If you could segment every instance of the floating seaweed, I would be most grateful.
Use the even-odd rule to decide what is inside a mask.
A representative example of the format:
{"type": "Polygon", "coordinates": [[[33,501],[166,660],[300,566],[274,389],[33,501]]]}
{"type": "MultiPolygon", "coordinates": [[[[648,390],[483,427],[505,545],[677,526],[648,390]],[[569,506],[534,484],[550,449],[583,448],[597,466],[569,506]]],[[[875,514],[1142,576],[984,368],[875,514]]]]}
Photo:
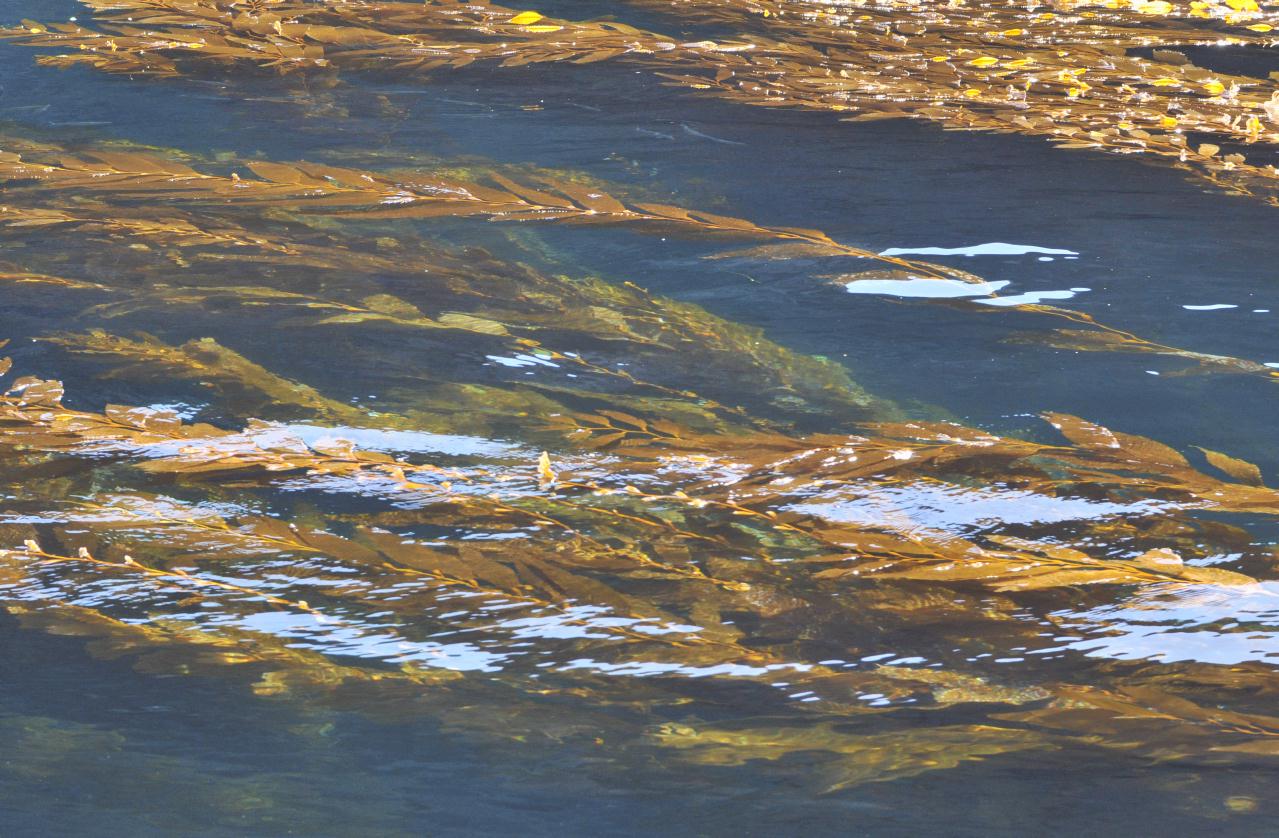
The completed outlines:
{"type": "MultiPolygon", "coordinates": [[[[871,259],[893,266],[895,276],[982,284],[982,278],[956,268],[886,256],[835,242],[819,230],[758,225],[747,220],[653,203],[624,204],[600,188],[536,172],[537,188],[522,185],[496,170],[465,173],[492,181],[492,186],[417,171],[387,174],[322,165],[246,161],[244,165],[261,179],[199,172],[179,157],[127,149],[94,150],[78,158],[55,146],[19,141],[0,164],[0,174],[12,183],[11,205],[0,209],[10,227],[106,234],[106,243],[145,251],[162,248],[170,260],[189,270],[196,261],[230,260],[335,270],[382,270],[415,277],[421,286],[423,273],[441,277],[445,284],[431,290],[461,299],[431,317],[405,299],[380,292],[353,297],[345,272],[341,299],[264,286],[175,286],[166,281],[131,299],[93,310],[98,316],[123,313],[161,304],[202,306],[221,301],[241,306],[302,308],[325,313],[318,325],[374,323],[507,337],[502,348],[474,349],[487,357],[538,358],[552,366],[575,366],[664,396],[685,399],[697,391],[656,381],[640,381],[616,364],[591,363],[578,351],[552,348],[534,335],[570,326],[597,341],[611,341],[617,335],[671,346],[705,341],[712,334],[724,360],[743,355],[781,374],[779,402],[797,390],[819,403],[833,397],[861,413],[880,408],[837,366],[787,353],[784,359],[754,332],[711,318],[694,307],[652,297],[633,284],[566,283],[519,266],[483,273],[438,250],[387,257],[380,238],[363,244],[349,236],[297,242],[297,230],[264,233],[244,227],[244,213],[365,219],[410,219],[477,215],[493,220],[656,225],[705,234],[781,239],[781,243],[721,255],[752,258],[817,254],[871,259]],[[74,214],[63,210],[68,192],[87,196],[74,214]],[[138,203],[162,201],[165,210],[139,212],[138,203]],[[500,302],[496,308],[476,309],[476,299],[500,302]],[[241,218],[226,217],[232,208],[241,218]]],[[[1169,347],[1095,321],[1086,314],[1039,303],[1014,307],[1091,327],[1086,330],[1058,330],[1099,347],[1196,357],[1203,354],[1169,347]]],[[[1264,365],[1237,359],[1234,368],[1273,377],[1264,365]]],[[[713,411],[725,407],[707,399],[713,411]]],[[[75,287],[81,280],[59,279],[75,287]]]]}
{"type": "MultiPolygon", "coordinates": [[[[353,518],[348,535],[259,515],[218,513],[135,492],[46,511],[38,517],[65,521],[41,536],[5,553],[9,589],[37,586],[9,605],[28,625],[92,636],[100,654],[135,656],[146,670],[255,672],[259,694],[330,695],[415,683],[448,690],[456,671],[335,665],[323,653],[325,635],[389,630],[356,615],[373,610],[405,616],[401,631],[418,632],[424,615],[458,611],[447,591],[500,599],[514,612],[505,631],[518,630],[521,608],[584,635],[596,670],[624,672],[654,658],[693,672],[722,665],[754,678],[789,669],[789,681],[822,698],[823,712],[859,712],[847,692],[926,700],[940,711],[956,703],[1033,704],[1052,697],[1054,708],[1090,700],[1075,687],[1008,688],[967,675],[882,667],[843,673],[804,659],[804,639],[782,640],[775,634],[797,614],[833,606],[847,619],[852,602],[838,606],[840,590],[907,627],[918,622],[922,606],[903,591],[895,611],[863,584],[872,579],[964,587],[977,583],[1012,595],[1096,585],[1255,587],[1254,579],[1233,570],[1189,564],[1170,546],[1153,546],[1136,558],[1095,557],[1057,542],[991,531],[967,538],[887,517],[861,524],[824,517],[812,504],[814,487],[865,487],[872,493],[994,469],[1031,492],[1094,491],[1161,498],[1145,515],[1175,520],[1190,508],[1275,510],[1279,505],[1245,462],[1215,453],[1209,461],[1237,483],[1210,477],[1164,446],[1059,414],[1049,417],[1073,444],[1062,446],[1001,438],[953,425],[877,425],[872,436],[850,438],[704,437],[669,423],[655,427],[617,410],[596,420],[640,434],[621,460],[559,460],[545,456],[504,477],[495,463],[484,468],[416,466],[347,447],[269,449],[229,456],[197,441],[234,435],[136,409],[112,408],[101,416],[62,409],[57,384],[21,378],[5,398],[3,445],[99,460],[114,449],[139,463],[142,475],[170,475],[252,490],[244,477],[274,480],[373,474],[415,497],[397,511],[353,518]],[[283,609],[315,621],[317,651],[284,653],[273,638],[236,627],[231,615],[247,607],[283,609]],[[75,590],[103,574],[147,583],[119,596],[122,606],[154,587],[146,624],[74,603],[75,590]],[[508,533],[519,542],[422,544],[395,531],[430,522],[433,526],[508,533]],[[200,627],[180,615],[210,597],[229,623],[200,627]],[[425,493],[410,478],[420,473],[449,477],[425,493]],[[166,439],[185,442],[175,455],[155,446],[166,439]],[[207,572],[229,561],[241,567],[233,574],[207,572]],[[409,597],[395,578],[424,587],[409,597]],[[738,475],[726,485],[712,477],[723,469],[738,475]]],[[[1052,736],[1073,735],[1059,714],[1029,710],[1006,717],[1044,732],[995,725],[892,732],[831,739],[819,751],[834,755],[822,786],[830,791],[1025,748],[1056,747],[1052,736]]],[[[733,765],[813,750],[820,726],[752,737],[672,720],[651,741],[702,764],[733,765]]],[[[1017,636],[977,598],[967,607],[951,596],[943,599],[967,623],[999,625],[1005,644],[1017,636]]],[[[1239,740],[1212,754],[1262,754],[1265,729],[1234,726],[1239,740]]],[[[473,626],[455,614],[447,620],[454,631],[490,633],[500,626],[473,626]]],[[[1158,711],[1165,724],[1201,726],[1196,716],[1158,711]]],[[[587,693],[600,699],[609,690],[597,683],[587,693]]],[[[1115,746],[1134,732],[1116,731],[1115,746]]]]}
{"type": "MultiPolygon", "coordinates": [[[[826,249],[830,253],[880,261],[914,271],[923,276],[969,278],[967,274],[941,266],[896,258],[840,244],[818,230],[758,225],[748,220],[656,203],[626,205],[607,193],[568,181],[541,180],[535,185],[520,184],[497,172],[489,173],[490,184],[460,182],[415,171],[404,178],[314,163],[285,164],[268,161],[245,161],[256,178],[243,178],[235,171],[226,176],[203,173],[171,158],[133,152],[96,151],[82,159],[61,156],[56,162],[25,159],[14,151],[0,155],[0,176],[15,184],[15,199],[33,184],[62,189],[87,189],[100,198],[129,203],[163,198],[169,206],[230,206],[357,217],[362,219],[463,217],[478,216],[495,220],[646,225],[732,235],[792,240],[826,249]]],[[[57,220],[58,216],[27,216],[18,210],[10,224],[24,226],[71,223],[76,219],[57,220]]]]}
{"type": "Polygon", "coordinates": [[[777,3],[764,0],[642,0],[640,6],[700,24],[732,27],[738,34],[718,40],[689,41],[617,23],[571,21],[490,5],[351,2],[243,4],[208,0],[87,0],[102,28],[29,22],[0,34],[25,44],[76,50],[40,58],[49,65],[86,64],[108,72],[173,77],[198,68],[234,69],[238,65],[284,72],[329,72],[344,69],[413,73],[490,61],[508,67],[547,62],[587,63],[615,60],[638,63],[677,85],[747,104],[848,113],[852,119],[923,118],[957,129],[1014,132],[1050,138],[1062,146],[1143,155],[1170,162],[1229,190],[1276,202],[1273,167],[1257,162],[1257,151],[1275,144],[1279,92],[1270,81],[1204,69],[1170,46],[1272,44],[1275,12],[1256,3],[1065,3],[1047,12],[1014,3],[932,6],[903,3],[777,3]]]}
{"type": "Polygon", "coordinates": [[[652,738],[663,747],[682,752],[688,760],[701,765],[730,766],[744,764],[751,760],[776,760],[810,751],[827,758],[816,771],[825,777],[823,791],[829,793],[871,781],[883,782],[951,768],[965,762],[1022,750],[1053,748],[1051,742],[1027,730],[976,725],[874,734],[840,731],[836,725],[829,722],[797,728],[716,728],[669,724],[655,730],[652,738]]]}
{"type": "MultiPolygon", "coordinates": [[[[0,233],[14,246],[0,283],[73,313],[16,356],[24,370],[66,368],[62,380],[16,376],[0,396],[0,606],[29,629],[82,638],[87,654],[156,675],[221,678],[263,699],[392,719],[427,717],[472,744],[510,741],[568,750],[631,781],[640,763],[703,777],[759,766],[822,793],[990,761],[1100,748],[1148,759],[1231,765],[1276,757],[1278,680],[1267,666],[1111,659],[1089,653],[1123,624],[1109,614],[1172,602],[1266,600],[1279,558],[1260,523],[1279,513],[1279,496],[1258,465],[1214,449],[1182,450],[1058,412],[1025,438],[913,416],[861,389],[842,366],[791,351],[753,330],[619,281],[553,276],[485,250],[437,243],[445,219],[621,226],[749,244],[712,257],[869,259],[900,275],[980,283],[958,269],[873,254],[821,233],[642,200],[621,187],[546,170],[482,163],[393,169],[188,155],[115,143],[73,149],[5,132],[0,233]],[[113,405],[116,393],[194,393],[193,404],[113,405]],[[274,356],[295,335],[311,363],[291,366],[274,356]]],[[[1168,45],[1269,43],[1271,8],[1249,3],[1057,3],[1049,11],[1008,4],[763,3],[751,0],[639,3],[679,21],[735,34],[688,42],[613,22],[572,22],[496,6],[276,0],[91,0],[93,25],[14,27],[3,36],[28,45],[76,49],[41,61],[158,77],[238,70],[414,73],[473,64],[628,62],[689,90],[754,104],[836,111],[857,118],[916,117],[963,129],[1008,130],[1175,163],[1233,190],[1270,196],[1274,172],[1245,159],[1275,142],[1269,82],[1202,70],[1168,45]]],[[[1060,308],[1023,307],[1089,327],[1014,338],[1061,348],[1160,354],[1210,370],[1274,376],[1264,365],[1157,344],[1060,308]]]]}
{"type": "MultiPolygon", "coordinates": [[[[342,170],[349,187],[325,179],[334,192],[326,199],[317,183],[242,179],[237,176],[199,174],[178,159],[114,150],[77,162],[63,151],[54,158],[46,147],[33,158],[9,156],[6,212],[15,231],[38,227],[43,237],[87,234],[148,272],[156,270],[154,255],[183,267],[183,285],[168,276],[143,293],[133,274],[131,300],[108,303],[90,314],[109,317],[160,305],[206,306],[213,304],[309,310],[318,326],[368,324],[475,334],[472,355],[508,357],[539,356],[551,366],[566,366],[669,398],[688,400],[692,389],[637,378],[617,365],[593,362],[588,355],[620,340],[648,343],[662,351],[710,342],[719,343],[719,357],[729,366],[773,365],[783,377],[775,388],[790,399],[804,390],[820,401],[834,398],[861,413],[872,403],[839,366],[781,351],[757,333],[708,315],[695,307],[656,298],[636,286],[543,276],[524,266],[513,266],[476,251],[460,254],[427,247],[389,255],[380,238],[361,240],[294,229],[247,229],[242,216],[257,212],[328,213],[334,197],[339,215],[469,215],[478,210],[502,218],[511,201],[521,202],[512,217],[529,211],[538,218],[672,224],[704,232],[830,241],[821,232],[762,227],[742,220],[657,205],[648,211],[598,212],[585,206],[593,201],[616,200],[566,181],[555,186],[587,203],[573,206],[566,197],[537,211],[520,196],[413,173],[404,180],[420,191],[422,209],[409,206],[395,181],[370,172],[342,170]],[[201,285],[193,269],[229,261],[273,269],[313,267],[341,273],[340,297],[334,298],[268,286],[201,285]],[[431,310],[388,293],[353,294],[349,271],[383,270],[412,280],[416,298],[432,297],[431,310]],[[556,349],[541,336],[556,332],[574,345],[556,349]],[[471,198],[443,198],[448,189],[475,191],[471,198]],[[74,213],[65,210],[70,193],[83,195],[74,213]],[[137,203],[163,199],[162,211],[137,203]],[[793,376],[813,376],[806,384],[793,376]]],[[[922,273],[962,273],[922,263],[910,263],[922,273]]],[[[280,164],[261,162],[261,171],[300,171],[280,164]]],[[[874,256],[861,250],[830,243],[845,255],[874,256]]]]}
{"type": "Polygon", "coordinates": [[[1215,374],[1254,375],[1274,378],[1279,372],[1263,364],[1236,357],[1197,352],[1162,345],[1116,332],[1095,330],[1057,329],[1044,333],[1028,333],[1010,336],[1007,342],[1046,346],[1055,349],[1090,352],[1115,352],[1166,356],[1191,362],[1191,366],[1164,374],[1168,375],[1215,374]]]}

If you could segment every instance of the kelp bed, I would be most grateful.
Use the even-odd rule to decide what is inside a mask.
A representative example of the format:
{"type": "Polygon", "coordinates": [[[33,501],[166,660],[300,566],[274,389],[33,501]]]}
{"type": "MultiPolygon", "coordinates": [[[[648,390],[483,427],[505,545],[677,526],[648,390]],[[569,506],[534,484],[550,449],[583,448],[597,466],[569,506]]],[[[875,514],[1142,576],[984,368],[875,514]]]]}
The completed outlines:
{"type": "Polygon", "coordinates": [[[957,129],[1015,132],[1046,137],[1066,147],[1139,154],[1176,165],[1225,188],[1275,203],[1276,167],[1267,160],[1279,138],[1279,91],[1273,81],[1197,67],[1181,48],[1209,45],[1265,47],[1275,42],[1275,4],[1246,0],[1114,0],[1102,3],[1062,0],[1048,4],[872,2],[767,2],[763,0],[633,0],[635,5],[670,16],[676,26],[695,26],[715,37],[689,39],[609,21],[569,21],[489,4],[344,2],[269,0],[83,0],[99,19],[99,27],[29,21],[0,33],[20,43],[74,51],[41,56],[40,62],[57,66],[87,65],[106,72],[161,77],[255,69],[297,73],[384,72],[422,79],[431,71],[489,63],[511,68],[534,63],[619,61],[639,65],[676,85],[746,104],[846,112],[850,119],[923,118],[957,129]]]}
{"type": "MultiPolygon", "coordinates": [[[[154,675],[225,679],[262,698],[319,713],[359,713],[391,726],[422,718],[478,747],[525,747],[578,755],[615,783],[635,772],[718,778],[749,763],[826,793],[1026,753],[1111,751],[1136,764],[1251,765],[1279,758],[1278,681],[1272,667],[1089,657],[1084,637],[1107,636],[1104,609],[1274,598],[1279,556],[1256,523],[1279,512],[1279,498],[1256,465],[1221,451],[1183,450],[1058,412],[1020,438],[971,427],[867,393],[841,364],[801,354],[695,306],[654,295],[624,276],[562,276],[508,254],[450,243],[457,231],[493,221],[499,230],[608,227],[718,242],[733,260],[854,259],[859,277],[981,283],[953,267],[879,255],[816,231],[665,203],[581,173],[472,160],[372,167],[366,161],[215,158],[109,140],[73,142],[10,124],[0,134],[0,282],[13,306],[42,305],[74,325],[10,347],[0,421],[4,498],[0,604],[26,628],[80,638],[89,654],[154,675]],[[918,508],[1029,504],[1049,514],[935,522],[918,508]],[[303,346],[312,380],[278,372],[273,347],[303,346]],[[103,398],[64,392],[57,363],[91,373],[103,398]]],[[[627,62],[686,90],[749,104],[935,120],[946,127],[1027,133],[1075,147],[1136,154],[1273,204],[1279,92],[1271,81],[1203,70],[1174,47],[1213,44],[1268,45],[1277,20],[1272,4],[1248,2],[974,3],[780,3],[698,0],[634,4],[706,36],[694,41],[610,21],[569,21],[502,6],[282,0],[85,0],[92,21],[22,24],[0,32],[10,42],[48,48],[40,63],[171,80],[217,74],[250,91],[263,72],[306,73],[339,85],[350,73],[381,73],[429,84],[432,74],[473,64],[627,62]]],[[[1163,345],[1065,308],[1031,305],[1046,327],[1023,338],[1063,348],[1173,355],[1205,370],[1274,378],[1264,364],[1163,345]]],[[[35,721],[14,730],[20,756],[64,734],[35,721]]]]}

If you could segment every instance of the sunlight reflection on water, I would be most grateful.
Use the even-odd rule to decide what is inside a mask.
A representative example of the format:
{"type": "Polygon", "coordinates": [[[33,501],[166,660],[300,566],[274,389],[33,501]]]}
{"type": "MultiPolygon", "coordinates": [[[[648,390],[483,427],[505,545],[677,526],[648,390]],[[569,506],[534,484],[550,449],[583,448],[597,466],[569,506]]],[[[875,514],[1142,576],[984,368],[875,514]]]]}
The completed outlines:
{"type": "Polygon", "coordinates": [[[1193,662],[1227,665],[1249,662],[1272,662],[1279,657],[1279,583],[1266,581],[1255,585],[1226,588],[1188,587],[1140,590],[1124,600],[1079,612],[1065,611],[1055,613],[1063,628],[1085,636],[1063,647],[1098,657],[1132,660],[1150,659],[1164,663],[1193,662]]]}
{"type": "Polygon", "coordinates": [[[1097,520],[1115,516],[1141,516],[1175,508],[1176,504],[1147,500],[1125,503],[1057,496],[997,486],[967,488],[944,483],[917,483],[908,485],[877,486],[861,495],[844,499],[834,496],[790,506],[794,511],[821,516],[834,521],[864,524],[891,523],[894,527],[934,529],[957,533],[1008,524],[1050,524],[1081,520],[1097,520]]]}

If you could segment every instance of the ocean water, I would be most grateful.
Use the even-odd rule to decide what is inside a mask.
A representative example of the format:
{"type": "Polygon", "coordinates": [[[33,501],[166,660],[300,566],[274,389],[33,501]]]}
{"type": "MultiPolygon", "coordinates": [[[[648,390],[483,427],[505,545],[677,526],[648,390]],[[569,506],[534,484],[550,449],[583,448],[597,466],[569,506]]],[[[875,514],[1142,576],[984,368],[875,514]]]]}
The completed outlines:
{"type": "MultiPolygon", "coordinates": [[[[26,526],[52,554],[101,528],[105,556],[127,551],[259,593],[213,593],[195,604],[129,575],[47,563],[26,580],[8,577],[0,626],[0,832],[6,835],[885,835],[1266,834],[1273,815],[1274,748],[1233,749],[1271,705],[1279,632],[1272,506],[1191,513],[1171,489],[1045,490],[1015,466],[980,466],[965,479],[822,483],[791,495],[784,510],[849,525],[905,520],[921,533],[1043,535],[1077,543],[1122,560],[1195,520],[1196,563],[1252,574],[1254,586],[1092,585],[1008,593],[960,583],[821,586],[801,574],[788,545],[762,542],[781,580],[746,606],[717,606],[744,655],[730,662],[679,644],[699,632],[697,598],[599,560],[588,572],[680,621],[633,615],[565,587],[564,602],[530,610],[471,588],[360,576],[343,561],[227,541],[191,548],[145,521],[211,515],[291,521],[348,537],[366,523],[430,545],[472,544],[518,558],[555,532],[544,517],[511,528],[470,524],[346,475],[278,482],[234,474],[199,483],[131,468],[170,449],[75,449],[31,460],[40,442],[7,444],[3,521],[16,549],[26,526]],[[277,640],[276,663],[296,651],[310,675],[277,690],[159,635],[128,642],[82,621],[90,610],[131,625],[229,638],[228,656],[248,632],[277,640]],[[1159,685],[1202,708],[1182,719],[1171,704],[1079,727],[1038,713],[1071,690],[1120,692],[1136,683],[1159,685]],[[876,678],[879,667],[903,670],[901,693],[884,695],[861,683],[810,688],[801,676],[817,668],[876,678]],[[673,641],[619,655],[610,630],[673,641]],[[377,678],[408,665],[449,676],[385,684],[377,678]],[[94,503],[135,510],[125,519],[70,510],[94,503]],[[275,609],[262,590],[308,607],[275,609]],[[363,674],[315,676],[328,663],[363,674]],[[687,749],[678,738],[726,732],[687,749]]],[[[239,432],[254,418],[279,423],[269,432],[319,448],[334,439],[466,474],[453,480],[529,500],[541,451],[562,475],[624,475],[626,449],[557,448],[515,401],[468,413],[452,383],[537,395],[590,413],[572,359],[583,357],[771,419],[788,434],[847,434],[866,418],[840,399],[782,394],[743,347],[767,345],[826,360],[900,418],[955,422],[1001,436],[1054,441],[1042,412],[1068,413],[1193,454],[1196,445],[1255,463],[1269,483],[1279,468],[1273,418],[1279,387],[1263,372],[1197,368],[1192,356],[1054,348],[1044,335],[1073,325],[1027,305],[1064,308],[1165,347],[1279,366],[1279,291],[1273,207],[1213,188],[1145,158],[1056,149],[1036,137],[947,131],[917,120],[847,123],[830,114],[758,108],[701,97],[621,63],[340,75],[338,84],[270,74],[206,74],[161,80],[37,65],[39,51],[0,39],[0,136],[71,150],[139,148],[250,176],[239,160],[316,161],[366,170],[561,171],[635,200],[699,208],[765,225],[818,228],[840,243],[972,272],[983,284],[844,275],[872,268],[859,258],[709,258],[759,241],[617,225],[491,224],[472,218],[306,220],[287,207],[237,216],[231,202],[120,198],[134,216],[168,208],[310,243],[339,241],[381,260],[320,270],[287,259],[201,260],[133,247],[120,233],[35,226],[4,230],[4,263],[99,284],[98,290],[6,283],[0,313],[17,372],[64,381],[67,408],[93,413],[112,403],[175,408],[183,417],[239,432]],[[455,254],[457,299],[515,323],[557,289],[503,298],[532,274],[628,286],[751,330],[710,362],[696,344],[663,356],[639,339],[586,339],[566,356],[495,348],[473,334],[363,322],[317,325],[310,308],[238,303],[236,290],[189,305],[155,296],[155,288],[267,288],[329,300],[391,295],[435,316],[437,303],[407,254],[421,241],[455,254]],[[200,372],[47,338],[95,331],[174,346],[204,338],[353,412],[315,405],[263,385],[229,384],[224,360],[200,372]],[[350,418],[356,412],[408,417],[397,423],[350,418]],[[467,270],[506,278],[485,288],[467,270]]],[[[73,0],[8,0],[1,21],[88,19],[73,0]]],[[[706,530],[725,555],[671,582],[750,566],[732,521],[706,530]]],[[[563,2],[542,13],[657,26],[653,10],[563,2]]],[[[569,300],[535,323],[545,345],[578,327],[587,305],[569,300]]],[[[564,526],[577,538],[629,550],[625,535],[585,516],[564,526]]],[[[626,383],[599,375],[587,385],[632,412],[626,383]]],[[[88,213],[98,204],[87,186],[48,205],[88,213]]],[[[633,482],[646,492],[668,473],[636,466],[633,482]]],[[[1241,71],[1264,77],[1274,59],[1252,56],[1241,71]]],[[[1,188],[21,204],[31,187],[13,179],[1,188]]],[[[731,466],[694,484],[732,486],[731,466]]],[[[726,421],[723,436],[767,447],[726,421]]],[[[640,562],[668,561],[655,546],[640,562]]]]}

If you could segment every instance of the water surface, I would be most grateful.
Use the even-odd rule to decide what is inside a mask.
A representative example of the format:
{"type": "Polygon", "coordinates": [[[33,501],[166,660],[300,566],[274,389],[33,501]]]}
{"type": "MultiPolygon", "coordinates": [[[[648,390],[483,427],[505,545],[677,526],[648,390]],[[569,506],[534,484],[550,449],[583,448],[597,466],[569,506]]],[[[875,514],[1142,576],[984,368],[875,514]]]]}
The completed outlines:
{"type": "MultiPolygon", "coordinates": [[[[874,266],[854,257],[708,258],[760,242],[620,225],[489,224],[477,219],[335,220],[148,199],[121,206],[170,208],[310,245],[341,242],[382,261],[322,270],[288,259],[200,261],[115,234],[7,228],[2,258],[17,268],[97,283],[96,291],[17,283],[4,286],[4,332],[18,374],[63,380],[68,408],[95,414],[109,404],[146,405],[239,433],[209,444],[332,453],[344,443],[446,470],[409,476],[432,490],[407,489],[392,475],[229,473],[211,481],[136,465],[181,455],[190,441],[103,442],[71,449],[6,443],[4,523],[11,546],[33,537],[49,554],[90,554],[205,575],[221,588],[31,559],[27,575],[6,571],[0,715],[0,807],[8,834],[277,835],[1000,834],[1262,833],[1272,813],[1276,614],[1273,502],[1204,510],[1183,491],[1049,480],[993,456],[970,467],[815,481],[829,461],[794,472],[759,453],[779,437],[866,434],[873,420],[948,421],[1003,437],[1061,442],[1039,414],[1061,412],[1174,447],[1219,480],[1191,445],[1249,460],[1273,483],[1275,383],[1262,372],[1185,374],[1188,356],[1055,349],[1043,336],[1071,324],[1025,306],[1054,304],[1176,350],[1279,365],[1273,209],[1139,158],[1059,150],[1034,137],[950,132],[909,120],[846,123],[829,114],[754,108],[696,96],[620,64],[463,69],[430,77],[343,74],[334,86],[266,74],[154,80],[35,65],[33,50],[0,41],[0,134],[71,150],[139,148],[250,176],[242,160],[317,161],[354,168],[564,173],[637,201],[696,207],[766,225],[807,227],[871,252],[922,259],[978,275],[985,283],[913,291],[899,279],[846,279],[874,266]],[[1248,573],[1258,584],[1104,584],[1007,591],[962,581],[814,580],[803,561],[824,555],[756,522],[684,509],[671,499],[678,487],[779,512],[836,526],[913,533],[933,545],[997,535],[1039,539],[1121,562],[1172,544],[1189,565],[1248,573]],[[474,562],[578,555],[583,576],[625,597],[549,575],[518,586],[448,583],[361,565],[364,553],[280,548],[265,518],[368,545],[366,528],[474,562]],[[389,295],[435,317],[453,308],[523,317],[550,298],[535,348],[481,332],[410,328],[381,319],[324,324],[312,310],[222,296],[166,304],[155,288],[271,288],[349,304],[389,295]],[[616,410],[687,423],[711,401],[732,407],[670,449],[593,448],[549,431],[539,411],[596,415],[612,398],[616,410]],[[691,321],[686,349],[599,336],[607,294],[569,298],[590,277],[604,288],[643,287],[676,329],[691,321]],[[205,369],[66,340],[97,330],[174,347],[205,337],[275,376],[267,384],[200,355],[205,369]],[[1098,689],[1149,708],[1149,718],[1071,716],[1098,689]],[[413,259],[441,250],[463,289],[442,302],[413,259]],[[698,533],[690,544],[581,507],[597,504],[698,533]],[[804,354],[830,363],[788,385],[773,380],[804,354]],[[87,614],[169,633],[131,639],[87,614]],[[466,515],[491,495],[526,513],[466,515]],[[218,519],[254,536],[212,535],[190,523],[218,519]],[[273,663],[242,677],[237,644],[273,663]],[[1200,717],[1149,697],[1154,688],[1201,707],[1200,717]],[[577,363],[582,359],[665,387],[661,392],[577,363]],[[561,486],[538,479],[537,458],[546,449],[561,486]],[[438,487],[477,506],[434,507],[438,487]],[[620,496],[574,493],[592,479],[620,496]],[[212,653],[187,637],[230,638],[212,653]],[[704,578],[746,581],[729,594],[704,578]]],[[[72,0],[13,0],[4,20],[87,18],[72,0]]],[[[562,2],[544,14],[661,23],[655,12],[562,2]]],[[[88,191],[47,200],[65,210],[96,206],[88,191]]]]}

